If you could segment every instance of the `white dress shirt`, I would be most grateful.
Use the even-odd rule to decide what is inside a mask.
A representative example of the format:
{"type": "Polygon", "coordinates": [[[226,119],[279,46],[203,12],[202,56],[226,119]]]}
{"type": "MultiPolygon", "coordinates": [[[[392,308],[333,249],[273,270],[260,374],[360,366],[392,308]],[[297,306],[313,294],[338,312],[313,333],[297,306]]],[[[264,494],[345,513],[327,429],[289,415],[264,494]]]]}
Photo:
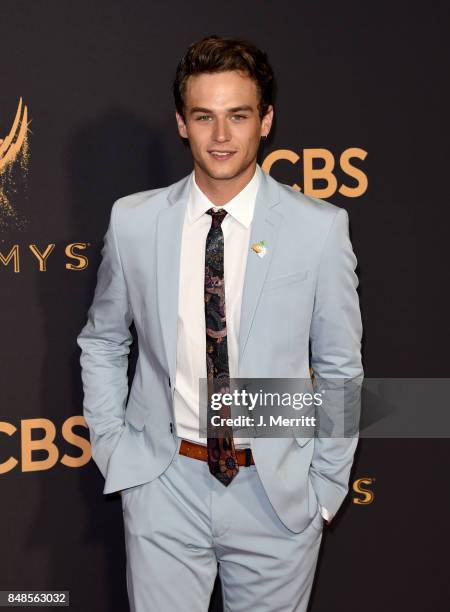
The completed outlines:
{"type": "MultiPolygon", "coordinates": [[[[196,182],[192,171],[189,197],[183,227],[181,250],[177,334],[177,363],[174,393],[174,408],[178,436],[202,444],[206,445],[206,439],[199,436],[199,378],[206,379],[206,338],[204,304],[204,279],[206,238],[212,223],[212,217],[206,214],[207,209],[216,207],[201,190],[196,182]]],[[[250,182],[222,208],[228,212],[221,225],[224,237],[224,270],[226,319],[229,369],[230,379],[238,376],[238,344],[242,291],[249,245],[250,231],[256,197],[261,177],[256,170],[250,182]]],[[[233,436],[236,448],[250,447],[250,439],[233,436]]]]}
{"type": "MultiPolygon", "coordinates": [[[[206,337],[204,307],[204,279],[206,238],[212,223],[212,217],[205,212],[211,208],[217,208],[199,188],[193,170],[190,180],[190,191],[183,225],[180,264],[178,312],[177,327],[177,353],[176,376],[174,383],[174,406],[177,436],[206,446],[206,439],[199,436],[199,379],[206,379],[206,337]]],[[[222,207],[227,213],[221,225],[224,237],[224,271],[226,320],[230,379],[238,376],[238,345],[242,292],[248,253],[250,233],[257,193],[261,179],[257,168],[252,178],[238,194],[222,207]]],[[[250,439],[233,436],[236,448],[250,447],[250,439]]],[[[321,505],[320,510],[325,520],[331,520],[329,513],[321,505]]]]}

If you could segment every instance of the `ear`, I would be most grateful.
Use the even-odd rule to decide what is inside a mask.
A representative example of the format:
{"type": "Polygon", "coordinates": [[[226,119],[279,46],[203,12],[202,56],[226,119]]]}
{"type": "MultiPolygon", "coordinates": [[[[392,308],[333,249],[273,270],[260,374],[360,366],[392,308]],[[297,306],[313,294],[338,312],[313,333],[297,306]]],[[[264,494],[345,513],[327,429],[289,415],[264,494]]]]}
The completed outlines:
{"type": "Polygon", "coordinates": [[[269,105],[266,113],[261,122],[261,136],[267,137],[271,129],[272,124],[273,120],[274,110],[272,105],[269,105]]]}
{"type": "Polygon", "coordinates": [[[183,138],[187,139],[188,138],[186,125],[181,115],[177,112],[176,113],[175,112],[178,129],[179,135],[183,138]]]}

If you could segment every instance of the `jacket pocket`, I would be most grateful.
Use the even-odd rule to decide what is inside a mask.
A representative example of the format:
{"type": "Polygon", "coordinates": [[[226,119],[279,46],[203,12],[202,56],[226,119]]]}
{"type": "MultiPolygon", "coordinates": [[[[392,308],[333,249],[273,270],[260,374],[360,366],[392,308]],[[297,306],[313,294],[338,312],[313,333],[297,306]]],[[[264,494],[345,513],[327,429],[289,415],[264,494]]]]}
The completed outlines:
{"type": "Polygon", "coordinates": [[[128,404],[125,413],[125,420],[131,424],[134,428],[140,431],[144,429],[147,418],[147,412],[138,404],[131,400],[128,404]]]}
{"type": "Polygon", "coordinates": [[[301,270],[296,272],[280,276],[266,280],[263,286],[263,291],[268,291],[274,289],[301,282],[305,280],[308,276],[308,270],[301,270]]]}

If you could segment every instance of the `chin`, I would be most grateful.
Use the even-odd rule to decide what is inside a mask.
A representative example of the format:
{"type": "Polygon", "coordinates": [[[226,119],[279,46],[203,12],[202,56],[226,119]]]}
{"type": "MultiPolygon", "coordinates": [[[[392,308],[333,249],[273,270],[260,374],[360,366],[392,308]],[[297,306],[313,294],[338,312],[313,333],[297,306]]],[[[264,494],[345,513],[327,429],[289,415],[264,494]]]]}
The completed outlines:
{"type": "Polygon", "coordinates": [[[219,162],[216,164],[207,163],[201,165],[204,171],[210,178],[217,179],[231,179],[241,173],[245,168],[245,166],[237,163],[233,160],[234,163],[226,164],[228,163],[219,162]]]}
{"type": "Polygon", "coordinates": [[[238,173],[239,172],[233,171],[225,171],[225,169],[222,171],[215,171],[213,170],[209,172],[208,173],[209,177],[214,179],[225,180],[234,178],[238,173]]]}

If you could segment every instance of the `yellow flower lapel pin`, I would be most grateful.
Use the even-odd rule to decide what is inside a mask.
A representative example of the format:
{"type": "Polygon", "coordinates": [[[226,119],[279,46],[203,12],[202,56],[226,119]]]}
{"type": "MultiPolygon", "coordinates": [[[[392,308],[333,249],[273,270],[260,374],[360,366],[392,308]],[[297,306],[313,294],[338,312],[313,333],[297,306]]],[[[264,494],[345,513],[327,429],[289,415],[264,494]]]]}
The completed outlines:
{"type": "Polygon", "coordinates": [[[251,249],[260,257],[264,257],[267,251],[267,245],[265,241],[261,240],[261,241],[256,243],[252,245],[251,249]]]}

